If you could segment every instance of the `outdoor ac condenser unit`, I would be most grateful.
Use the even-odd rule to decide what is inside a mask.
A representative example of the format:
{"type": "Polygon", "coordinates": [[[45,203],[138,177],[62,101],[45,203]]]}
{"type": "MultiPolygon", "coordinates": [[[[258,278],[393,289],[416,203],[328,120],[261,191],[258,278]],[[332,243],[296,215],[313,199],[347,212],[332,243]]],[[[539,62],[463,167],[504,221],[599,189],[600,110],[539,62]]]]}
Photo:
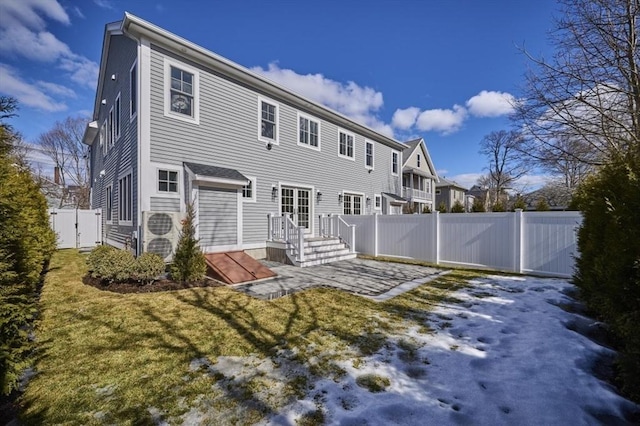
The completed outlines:
{"type": "Polygon", "coordinates": [[[143,222],[143,252],[149,252],[158,254],[163,257],[166,262],[171,261],[178,241],[183,215],[181,212],[153,212],[145,211],[142,216],[143,222]]]}

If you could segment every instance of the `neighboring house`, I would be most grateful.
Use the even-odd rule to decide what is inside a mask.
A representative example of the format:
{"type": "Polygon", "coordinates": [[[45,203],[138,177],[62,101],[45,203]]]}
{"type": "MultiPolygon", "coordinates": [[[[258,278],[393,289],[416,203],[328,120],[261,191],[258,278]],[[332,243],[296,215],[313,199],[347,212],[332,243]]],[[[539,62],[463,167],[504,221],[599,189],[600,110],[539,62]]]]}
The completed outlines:
{"type": "Polygon", "coordinates": [[[91,147],[91,208],[103,208],[105,242],[118,247],[130,247],[137,253],[148,250],[163,252],[175,242],[175,234],[166,239],[150,237],[178,224],[188,202],[195,202],[197,234],[204,252],[248,250],[256,257],[264,256],[270,231],[267,215],[291,215],[298,226],[302,226],[307,236],[320,236],[320,215],[391,213],[402,190],[403,144],[289,90],[233,62],[126,12],[124,20],[106,25],[93,116],[83,140],[91,147]]]}
{"type": "Polygon", "coordinates": [[[440,178],[438,183],[436,185],[436,208],[440,207],[440,203],[444,203],[447,212],[450,212],[453,206],[457,201],[465,207],[465,196],[467,189],[453,181],[448,180],[445,178],[440,178]]]}
{"type": "Polygon", "coordinates": [[[489,211],[489,189],[476,184],[469,189],[466,193],[469,196],[473,197],[475,199],[471,202],[471,206],[473,206],[473,202],[480,199],[483,204],[485,211],[489,211]]]}
{"type": "Polygon", "coordinates": [[[536,210],[541,200],[545,200],[550,211],[561,211],[568,210],[573,196],[573,190],[563,185],[550,183],[544,186],[539,189],[523,195],[524,200],[527,206],[525,210],[536,210]]]}
{"type": "Polygon", "coordinates": [[[405,208],[405,212],[420,213],[434,210],[434,185],[440,181],[426,146],[424,139],[420,138],[405,143],[406,146],[403,154],[404,160],[402,170],[402,176],[403,196],[407,201],[405,208]]]}

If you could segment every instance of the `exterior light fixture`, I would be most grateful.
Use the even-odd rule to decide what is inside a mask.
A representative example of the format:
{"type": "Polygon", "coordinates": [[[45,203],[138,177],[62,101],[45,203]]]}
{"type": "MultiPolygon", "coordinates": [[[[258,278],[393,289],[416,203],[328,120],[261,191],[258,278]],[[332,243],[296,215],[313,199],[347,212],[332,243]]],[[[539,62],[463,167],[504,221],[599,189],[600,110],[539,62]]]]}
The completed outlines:
{"type": "Polygon", "coordinates": [[[322,200],[322,193],[319,191],[318,190],[316,194],[317,202],[323,201],[322,200]]]}
{"type": "Polygon", "coordinates": [[[341,204],[343,200],[343,195],[342,193],[338,193],[338,202],[341,204]]]}
{"type": "Polygon", "coordinates": [[[272,200],[275,200],[277,197],[277,187],[276,185],[272,185],[272,190],[271,194],[272,200]]]}

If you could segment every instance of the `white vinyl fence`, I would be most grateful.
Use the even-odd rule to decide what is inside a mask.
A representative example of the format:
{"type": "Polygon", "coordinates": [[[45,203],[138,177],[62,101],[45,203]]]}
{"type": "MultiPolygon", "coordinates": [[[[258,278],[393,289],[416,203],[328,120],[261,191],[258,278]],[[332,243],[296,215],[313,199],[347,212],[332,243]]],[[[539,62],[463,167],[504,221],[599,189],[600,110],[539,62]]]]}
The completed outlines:
{"type": "Polygon", "coordinates": [[[90,248],[100,244],[102,239],[102,229],[101,210],[61,209],[50,209],[50,225],[57,235],[57,249],[72,248],[90,248]]]}
{"type": "Polygon", "coordinates": [[[356,225],[356,251],[363,254],[412,258],[440,264],[447,264],[562,277],[572,276],[577,250],[577,229],[583,220],[580,212],[518,212],[494,213],[444,214],[396,215],[342,216],[347,223],[356,225]]]}

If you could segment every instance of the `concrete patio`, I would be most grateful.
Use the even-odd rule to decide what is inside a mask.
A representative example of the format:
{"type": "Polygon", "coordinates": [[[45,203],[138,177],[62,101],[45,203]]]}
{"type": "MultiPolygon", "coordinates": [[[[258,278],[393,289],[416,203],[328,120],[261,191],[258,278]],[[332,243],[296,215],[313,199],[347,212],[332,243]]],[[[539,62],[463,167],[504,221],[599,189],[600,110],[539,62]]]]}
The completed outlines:
{"type": "Polygon", "coordinates": [[[233,286],[233,288],[261,299],[272,299],[284,296],[299,291],[317,287],[334,288],[371,298],[377,301],[383,301],[430,281],[448,272],[444,270],[423,266],[379,261],[364,259],[352,259],[323,265],[304,268],[273,262],[263,261],[265,265],[278,274],[276,278],[233,286]]]}

